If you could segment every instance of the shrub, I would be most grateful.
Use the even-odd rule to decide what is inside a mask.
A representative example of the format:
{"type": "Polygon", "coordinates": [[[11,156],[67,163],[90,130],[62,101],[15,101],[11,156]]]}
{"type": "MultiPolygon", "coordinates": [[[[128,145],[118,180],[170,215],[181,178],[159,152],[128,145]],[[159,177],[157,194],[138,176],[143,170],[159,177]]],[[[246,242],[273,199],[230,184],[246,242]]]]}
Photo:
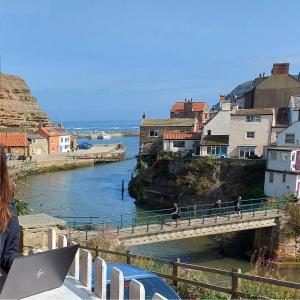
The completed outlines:
{"type": "Polygon", "coordinates": [[[289,218],[283,229],[284,233],[289,236],[294,237],[296,237],[300,235],[300,205],[290,204],[286,206],[286,212],[289,217],[289,218]]]}

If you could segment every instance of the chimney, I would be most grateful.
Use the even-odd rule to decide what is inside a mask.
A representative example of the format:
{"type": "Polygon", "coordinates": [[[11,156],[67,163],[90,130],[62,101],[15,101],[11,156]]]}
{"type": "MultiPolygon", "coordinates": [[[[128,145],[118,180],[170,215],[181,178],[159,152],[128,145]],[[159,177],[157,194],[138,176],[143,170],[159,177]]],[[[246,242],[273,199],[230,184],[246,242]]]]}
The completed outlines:
{"type": "Polygon", "coordinates": [[[58,123],[57,126],[57,127],[62,128],[62,123],[58,123]]]}
{"type": "Polygon", "coordinates": [[[274,63],[273,65],[272,74],[275,75],[289,74],[289,63],[274,63]]]}
{"type": "Polygon", "coordinates": [[[184,102],[186,103],[187,99],[186,101],[186,97],[184,102]]]}
{"type": "Polygon", "coordinates": [[[220,94],[220,102],[226,101],[225,100],[225,95],[224,94],[220,94]]]}
{"type": "Polygon", "coordinates": [[[146,114],[147,113],[143,112],[142,117],[142,119],[146,119],[146,114]]]}

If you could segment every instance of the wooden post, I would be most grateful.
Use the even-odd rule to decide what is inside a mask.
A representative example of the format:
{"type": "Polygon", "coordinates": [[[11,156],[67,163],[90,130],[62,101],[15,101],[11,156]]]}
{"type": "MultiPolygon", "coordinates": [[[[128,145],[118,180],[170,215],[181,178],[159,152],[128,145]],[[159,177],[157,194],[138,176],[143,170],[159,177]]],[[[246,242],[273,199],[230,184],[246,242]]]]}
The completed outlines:
{"type": "Polygon", "coordinates": [[[237,273],[241,273],[241,269],[237,268],[233,268],[232,271],[233,272],[232,277],[232,284],[231,295],[231,299],[236,299],[240,298],[238,296],[240,280],[238,276],[237,277],[237,273]]]}
{"type": "Polygon", "coordinates": [[[106,282],[107,266],[104,260],[98,257],[97,257],[95,261],[95,268],[94,287],[94,292],[99,298],[103,300],[106,299],[106,282]]]}
{"type": "MultiPolygon", "coordinates": [[[[69,270],[70,274],[76,279],[79,280],[79,252],[80,250],[78,249],[73,261],[69,270]]],[[[71,245],[75,245],[78,244],[72,241],[71,244],[71,245]]]]}
{"type": "MultiPolygon", "coordinates": [[[[178,263],[180,263],[180,258],[173,258],[173,277],[178,277],[179,275],[179,268],[177,264],[178,263]]],[[[173,285],[176,287],[178,287],[178,282],[175,278],[173,281],[173,285]]]]}
{"type": "Polygon", "coordinates": [[[145,298],[145,289],[142,283],[141,283],[134,279],[133,278],[130,282],[129,287],[129,300],[144,300],[145,298]]]}
{"type": "Polygon", "coordinates": [[[80,251],[82,252],[80,260],[80,280],[85,287],[90,290],[91,290],[92,276],[92,258],[91,253],[87,250],[83,249],[85,250],[80,251]]]}
{"type": "Polygon", "coordinates": [[[48,231],[48,249],[51,250],[56,249],[56,230],[52,228],[49,228],[48,231]]]}
{"type": "Polygon", "coordinates": [[[110,294],[110,299],[121,300],[125,299],[124,298],[124,278],[123,274],[119,269],[115,268],[113,268],[111,274],[110,294]]]}
{"type": "Polygon", "coordinates": [[[127,264],[131,264],[131,257],[127,254],[130,254],[130,251],[128,250],[125,252],[127,253],[126,258],[126,262],[127,264]]]}
{"type": "Polygon", "coordinates": [[[58,246],[59,248],[66,247],[67,247],[67,239],[65,235],[59,234],[58,241],[58,246]]]}

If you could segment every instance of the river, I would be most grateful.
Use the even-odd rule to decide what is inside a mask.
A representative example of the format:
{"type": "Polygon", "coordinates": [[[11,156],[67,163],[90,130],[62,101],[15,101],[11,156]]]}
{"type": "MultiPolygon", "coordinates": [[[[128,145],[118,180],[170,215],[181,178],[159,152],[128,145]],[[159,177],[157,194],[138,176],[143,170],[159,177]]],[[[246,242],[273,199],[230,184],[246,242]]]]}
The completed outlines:
{"type": "MultiPolygon", "coordinates": [[[[29,204],[29,207],[32,213],[44,212],[54,216],[60,215],[77,216],[96,216],[109,218],[118,214],[135,214],[137,210],[142,210],[134,205],[134,200],[128,194],[126,188],[123,198],[121,192],[121,183],[123,179],[127,186],[136,165],[136,161],[133,157],[138,152],[138,137],[128,137],[124,138],[118,138],[110,140],[109,143],[115,143],[120,142],[126,145],[126,154],[129,159],[115,163],[104,164],[67,171],[54,172],[30,177],[18,182],[18,194],[25,198],[29,204]]],[[[250,270],[250,262],[239,258],[220,257],[215,250],[217,244],[212,237],[203,237],[160,243],[131,247],[131,251],[140,254],[170,259],[174,257],[180,257],[183,262],[193,263],[213,267],[228,269],[239,267],[244,272],[250,270]]],[[[90,141],[88,142],[97,143],[108,143],[108,141],[98,140],[90,141]]]]}

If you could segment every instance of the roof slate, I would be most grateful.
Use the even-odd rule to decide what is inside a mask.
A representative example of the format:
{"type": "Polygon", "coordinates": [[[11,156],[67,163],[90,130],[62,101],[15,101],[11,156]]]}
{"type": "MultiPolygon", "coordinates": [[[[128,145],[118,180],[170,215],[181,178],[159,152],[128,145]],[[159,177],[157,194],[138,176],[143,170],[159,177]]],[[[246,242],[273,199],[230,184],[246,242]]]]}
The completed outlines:
{"type": "Polygon", "coordinates": [[[257,109],[240,109],[231,112],[231,115],[241,116],[254,115],[272,115],[274,114],[274,110],[271,108],[261,108],[257,109]]]}
{"type": "MultiPolygon", "coordinates": [[[[204,110],[205,102],[191,102],[192,104],[192,111],[196,111],[195,112],[199,111],[199,112],[204,110]]],[[[185,111],[184,110],[184,103],[186,102],[175,102],[171,110],[171,112],[185,111]]]]}
{"type": "Polygon", "coordinates": [[[166,140],[200,140],[201,138],[201,134],[199,133],[194,133],[170,132],[164,132],[164,134],[163,138],[166,140]]]}
{"type": "Polygon", "coordinates": [[[201,143],[201,145],[214,145],[212,146],[221,145],[229,145],[229,135],[206,135],[208,136],[203,136],[201,143]]]}
{"type": "Polygon", "coordinates": [[[26,133],[8,132],[0,132],[0,144],[4,146],[5,147],[27,147],[28,143],[27,142],[27,135],[26,133]]]}
{"type": "Polygon", "coordinates": [[[141,126],[185,126],[189,127],[194,126],[195,122],[195,119],[187,118],[175,118],[171,119],[143,119],[141,123],[141,126]]]}

